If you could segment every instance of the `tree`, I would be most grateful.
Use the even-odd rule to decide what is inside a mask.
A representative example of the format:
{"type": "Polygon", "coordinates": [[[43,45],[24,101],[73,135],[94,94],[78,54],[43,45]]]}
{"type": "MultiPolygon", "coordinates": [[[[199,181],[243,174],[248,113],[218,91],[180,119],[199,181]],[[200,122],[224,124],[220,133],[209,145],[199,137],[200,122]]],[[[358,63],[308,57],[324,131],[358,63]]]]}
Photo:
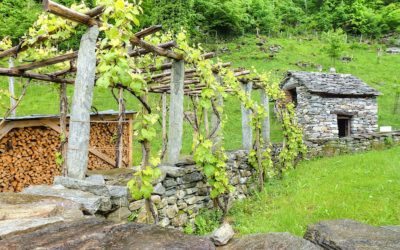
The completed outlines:
{"type": "Polygon", "coordinates": [[[326,44],[324,48],[323,49],[328,55],[331,59],[334,66],[335,66],[336,62],[336,60],[346,48],[347,46],[346,39],[346,35],[341,28],[335,31],[333,30],[323,33],[322,37],[324,41],[326,44]]]}

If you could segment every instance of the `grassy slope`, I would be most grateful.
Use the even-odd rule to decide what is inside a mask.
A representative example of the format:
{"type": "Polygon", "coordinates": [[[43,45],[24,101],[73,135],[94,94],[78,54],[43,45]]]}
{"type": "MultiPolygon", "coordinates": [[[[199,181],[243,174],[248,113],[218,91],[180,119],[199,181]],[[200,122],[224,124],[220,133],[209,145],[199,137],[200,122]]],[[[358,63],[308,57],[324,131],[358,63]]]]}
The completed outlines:
{"type": "Polygon", "coordinates": [[[400,146],[384,151],[376,151],[360,154],[320,159],[302,162],[296,170],[291,171],[281,180],[270,183],[263,192],[245,201],[236,203],[231,211],[231,216],[235,223],[236,229],[242,234],[269,232],[278,232],[287,231],[300,236],[304,234],[307,225],[321,220],[345,218],[353,219],[374,225],[400,225],[400,146]]]}
{"type": "MultiPolygon", "coordinates": [[[[235,67],[255,68],[260,72],[271,72],[274,78],[281,79],[287,69],[299,69],[294,63],[304,61],[323,65],[326,69],[330,64],[330,60],[321,50],[323,44],[316,40],[302,40],[298,38],[289,39],[277,38],[268,39],[268,44],[264,46],[268,49],[268,45],[278,44],[284,47],[273,60],[268,59],[268,54],[260,51],[256,44],[255,36],[239,38],[224,44],[207,44],[208,49],[215,49],[227,46],[232,52],[223,55],[222,59],[233,63],[235,67]]],[[[380,125],[390,125],[400,128],[400,115],[392,115],[394,99],[393,89],[394,83],[399,81],[399,75],[400,55],[385,55],[378,65],[374,46],[362,48],[347,51],[347,55],[353,55],[355,59],[352,63],[345,64],[338,61],[337,66],[338,72],[352,73],[374,86],[385,94],[379,98],[380,111],[379,116],[380,125]]],[[[34,85],[28,89],[26,96],[18,110],[18,115],[41,114],[58,114],[58,92],[56,87],[49,85],[34,85]]],[[[241,118],[240,105],[236,98],[228,98],[225,113],[228,118],[224,131],[226,149],[236,149],[241,147],[241,118]]],[[[117,109],[116,103],[107,89],[95,89],[93,106],[100,110],[117,109]]],[[[192,132],[190,125],[185,124],[183,154],[189,153],[191,148],[192,132]]],[[[281,141],[280,125],[273,118],[272,123],[272,141],[281,141]]],[[[127,109],[138,110],[138,102],[131,96],[126,93],[127,109]]],[[[7,78],[0,77],[0,88],[7,88],[7,78]]],[[[159,106],[159,97],[152,98],[154,108],[159,106]]],[[[158,151],[161,147],[161,143],[156,143],[153,148],[158,151]]],[[[72,99],[72,89],[68,89],[70,100],[72,99]]],[[[136,159],[140,158],[140,153],[134,153],[136,159]]],[[[1,102],[5,104],[9,101],[4,98],[1,102]]],[[[17,94],[20,90],[20,84],[17,84],[17,94]]],[[[184,108],[190,109],[187,101],[184,108]]],[[[259,95],[255,93],[254,98],[258,99],[259,95]]],[[[315,70],[313,67],[304,70],[315,70]]],[[[140,152],[138,147],[135,152],[140,152]]],[[[4,109],[0,108],[2,114],[4,109]]]]}
{"type": "MultiPolygon", "coordinates": [[[[253,67],[259,72],[270,72],[276,79],[281,79],[285,72],[289,70],[317,71],[315,67],[300,68],[294,64],[301,61],[323,66],[325,72],[328,71],[332,63],[330,58],[322,51],[324,44],[320,41],[316,39],[311,39],[294,38],[290,39],[284,38],[275,38],[267,39],[267,44],[263,46],[268,50],[269,46],[276,44],[282,46],[282,50],[272,60],[268,58],[268,53],[262,52],[256,44],[256,40],[254,36],[239,38],[225,44],[217,44],[209,45],[210,48],[227,48],[232,52],[222,56],[222,60],[232,62],[234,66],[250,68],[253,67]]],[[[342,55],[353,56],[354,60],[350,63],[336,62],[336,68],[338,73],[350,73],[360,78],[383,93],[379,100],[379,121],[380,125],[391,125],[400,129],[400,114],[393,114],[394,100],[394,91],[395,87],[400,88],[400,55],[392,55],[384,54],[378,64],[377,55],[377,45],[369,45],[352,43],[342,55]]]]}

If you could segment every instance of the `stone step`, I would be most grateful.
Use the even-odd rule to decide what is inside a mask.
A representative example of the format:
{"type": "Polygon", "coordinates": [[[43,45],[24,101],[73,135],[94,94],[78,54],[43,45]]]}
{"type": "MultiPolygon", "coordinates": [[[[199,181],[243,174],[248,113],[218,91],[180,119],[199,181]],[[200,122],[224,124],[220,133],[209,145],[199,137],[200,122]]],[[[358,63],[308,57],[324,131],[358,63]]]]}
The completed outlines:
{"type": "Polygon", "coordinates": [[[49,186],[45,185],[40,185],[38,186],[32,186],[25,189],[23,193],[27,194],[31,194],[47,196],[51,196],[63,198],[79,203],[83,205],[83,211],[89,214],[94,214],[97,212],[107,212],[111,210],[112,206],[110,196],[107,197],[103,196],[98,196],[91,193],[78,190],[70,189],[64,187],[60,185],[49,186]]]}

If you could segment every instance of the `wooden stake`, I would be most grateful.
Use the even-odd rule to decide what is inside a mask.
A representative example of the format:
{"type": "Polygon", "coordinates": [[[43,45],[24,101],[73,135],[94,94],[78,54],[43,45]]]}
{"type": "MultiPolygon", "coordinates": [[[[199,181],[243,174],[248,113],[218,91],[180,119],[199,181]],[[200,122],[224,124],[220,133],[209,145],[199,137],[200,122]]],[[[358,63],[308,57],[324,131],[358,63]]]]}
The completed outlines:
{"type": "Polygon", "coordinates": [[[183,89],[184,83],[184,61],[180,60],[178,61],[174,60],[172,64],[172,69],[171,92],[170,98],[169,127],[168,139],[167,154],[167,159],[168,163],[173,164],[177,163],[179,159],[182,146],[183,127],[184,113],[183,105],[184,97],[184,93],[183,89]]]}
{"type": "Polygon", "coordinates": [[[167,149],[167,127],[167,93],[165,92],[163,93],[162,94],[162,160],[164,160],[166,151],[167,149]]]}
{"type": "MultiPolygon", "coordinates": [[[[241,103],[242,121],[242,145],[243,149],[248,150],[252,149],[252,129],[250,123],[251,122],[250,117],[252,113],[251,110],[244,108],[246,107],[242,104],[241,103]]],[[[251,82],[246,83],[248,84],[242,84],[242,86],[246,94],[250,97],[251,97],[251,92],[253,83],[251,82]]]]}
{"type": "Polygon", "coordinates": [[[60,116],[61,138],[61,144],[60,149],[63,160],[62,166],[62,174],[63,176],[67,176],[67,169],[66,165],[67,153],[67,140],[68,136],[67,127],[67,119],[68,107],[67,88],[67,84],[63,82],[60,86],[60,116]]]}
{"type": "Polygon", "coordinates": [[[60,4],[54,2],[50,0],[43,0],[43,4],[44,10],[58,16],[83,24],[90,26],[92,26],[97,25],[97,21],[95,19],[88,15],[75,11],[60,4]]]}
{"type": "Polygon", "coordinates": [[[84,179],[86,174],[88,159],[88,151],[90,131],[90,110],[92,103],[96,69],[96,41],[98,37],[99,31],[98,27],[96,25],[89,28],[82,38],[79,51],[77,63],[77,71],[74,94],[72,105],[70,123],[70,130],[67,155],[67,162],[68,176],[73,178],[84,179]]]}
{"type": "Polygon", "coordinates": [[[123,96],[123,88],[119,88],[119,96],[118,100],[119,108],[119,114],[118,127],[117,140],[116,165],[119,169],[123,167],[123,125],[125,109],[124,101],[123,96]]]}
{"type": "MultiPolygon", "coordinates": [[[[14,107],[16,103],[15,96],[14,79],[14,77],[10,76],[9,79],[9,84],[10,102],[10,108],[14,107]]],[[[9,68],[13,68],[14,66],[14,59],[15,58],[11,57],[9,59],[9,68]]],[[[11,111],[10,116],[15,117],[16,115],[16,109],[15,109],[11,111]]]]}
{"type": "Polygon", "coordinates": [[[264,89],[260,89],[261,95],[261,102],[267,114],[267,117],[264,119],[262,129],[262,134],[265,145],[269,145],[270,141],[270,113],[269,102],[269,98],[265,90],[264,89]]]}
{"type": "MultiPolygon", "coordinates": [[[[221,129],[221,118],[217,110],[216,109],[214,102],[213,104],[213,111],[211,117],[211,131],[209,136],[210,136],[214,146],[212,151],[214,151],[221,147],[222,146],[221,129]]],[[[217,104],[217,105],[222,106],[223,104],[223,97],[219,95],[216,100],[217,104]]],[[[221,77],[216,74],[213,74],[216,78],[220,85],[222,85],[222,81],[221,77]]]]}

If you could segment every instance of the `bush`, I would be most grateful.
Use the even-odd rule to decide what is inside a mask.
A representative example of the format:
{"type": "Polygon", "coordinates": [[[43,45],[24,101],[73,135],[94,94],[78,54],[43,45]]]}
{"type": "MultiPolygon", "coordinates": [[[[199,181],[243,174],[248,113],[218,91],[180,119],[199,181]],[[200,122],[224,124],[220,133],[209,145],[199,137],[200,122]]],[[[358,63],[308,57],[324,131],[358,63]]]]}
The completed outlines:
{"type": "Polygon", "coordinates": [[[198,235],[204,235],[208,234],[212,232],[217,228],[219,227],[223,214],[224,213],[220,210],[212,209],[214,210],[205,209],[200,211],[200,213],[196,216],[195,221],[195,228],[194,233],[198,235]]]}

